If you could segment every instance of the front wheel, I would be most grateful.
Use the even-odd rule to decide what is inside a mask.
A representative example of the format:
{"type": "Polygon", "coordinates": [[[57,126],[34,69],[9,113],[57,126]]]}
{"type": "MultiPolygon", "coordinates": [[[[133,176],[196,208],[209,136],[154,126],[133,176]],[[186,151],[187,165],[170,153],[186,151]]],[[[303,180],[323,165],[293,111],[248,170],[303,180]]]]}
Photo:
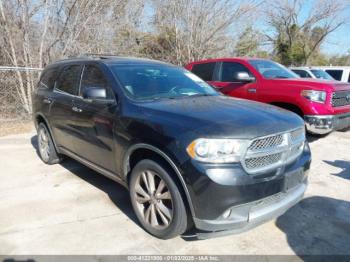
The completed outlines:
{"type": "Polygon", "coordinates": [[[185,206],[178,188],[166,168],[154,161],[150,160],[142,160],[136,165],[132,171],[129,185],[130,189],[130,194],[132,205],[138,219],[146,231],[155,236],[162,239],[167,239],[175,237],[185,232],[187,225],[187,215],[185,206]]]}

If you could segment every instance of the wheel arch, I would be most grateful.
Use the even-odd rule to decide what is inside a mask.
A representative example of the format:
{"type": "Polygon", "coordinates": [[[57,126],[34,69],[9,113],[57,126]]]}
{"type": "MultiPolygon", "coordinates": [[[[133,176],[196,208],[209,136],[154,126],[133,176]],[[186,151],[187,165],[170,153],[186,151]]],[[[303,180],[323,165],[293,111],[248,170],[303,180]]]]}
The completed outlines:
{"type": "Polygon", "coordinates": [[[173,178],[180,188],[179,187],[180,192],[184,197],[185,205],[190,211],[193,218],[195,214],[190,195],[187,188],[186,184],[178,168],[172,159],[168,155],[158,148],[148,144],[140,143],[131,146],[127,151],[124,158],[123,163],[123,172],[124,178],[128,183],[129,176],[132,169],[141,159],[161,160],[165,164],[173,171],[173,178]]]}
{"type": "Polygon", "coordinates": [[[34,118],[34,122],[36,129],[41,122],[43,122],[49,129],[46,117],[42,114],[41,113],[37,113],[34,118]]]}
{"type": "Polygon", "coordinates": [[[53,133],[48,120],[42,113],[36,113],[34,117],[34,123],[37,130],[40,123],[44,123],[49,131],[51,137],[55,147],[56,151],[59,152],[55,138],[53,135],[53,133]]]}

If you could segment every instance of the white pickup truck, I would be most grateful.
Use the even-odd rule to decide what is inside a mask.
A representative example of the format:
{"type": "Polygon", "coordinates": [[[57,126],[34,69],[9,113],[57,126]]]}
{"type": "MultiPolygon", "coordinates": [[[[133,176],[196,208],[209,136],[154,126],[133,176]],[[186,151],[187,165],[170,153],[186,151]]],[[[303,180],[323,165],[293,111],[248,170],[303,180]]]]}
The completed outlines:
{"type": "Polygon", "coordinates": [[[322,69],[314,67],[290,67],[289,69],[298,75],[302,78],[325,79],[328,80],[334,80],[334,78],[329,74],[322,69]]]}
{"type": "Polygon", "coordinates": [[[325,71],[326,72],[330,75],[336,80],[343,82],[350,83],[350,66],[324,66],[320,67],[316,67],[318,68],[325,71]]]}

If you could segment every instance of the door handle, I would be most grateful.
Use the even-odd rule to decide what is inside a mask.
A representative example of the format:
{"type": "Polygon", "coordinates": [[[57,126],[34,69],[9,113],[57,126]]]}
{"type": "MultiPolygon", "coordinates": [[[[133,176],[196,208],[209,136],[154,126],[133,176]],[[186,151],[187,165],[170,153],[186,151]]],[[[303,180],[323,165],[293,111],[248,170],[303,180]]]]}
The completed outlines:
{"type": "Polygon", "coordinates": [[[255,88],[249,88],[248,91],[250,93],[256,93],[257,91],[257,89],[255,88]]]}
{"type": "Polygon", "coordinates": [[[72,109],[73,111],[78,112],[79,112],[79,113],[83,111],[82,109],[75,106],[73,106],[72,109]]]}
{"type": "Polygon", "coordinates": [[[43,103],[47,104],[51,104],[52,103],[52,99],[48,98],[44,98],[43,101],[43,103]]]}

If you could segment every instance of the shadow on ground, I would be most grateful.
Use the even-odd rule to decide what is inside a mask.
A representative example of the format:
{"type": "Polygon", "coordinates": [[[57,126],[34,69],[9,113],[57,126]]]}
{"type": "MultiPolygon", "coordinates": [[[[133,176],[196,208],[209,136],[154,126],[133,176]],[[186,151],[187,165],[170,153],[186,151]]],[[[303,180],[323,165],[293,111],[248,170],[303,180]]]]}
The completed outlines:
{"type": "Polygon", "coordinates": [[[325,137],[329,134],[323,135],[314,135],[307,133],[306,136],[307,141],[310,143],[312,143],[319,140],[320,139],[326,138],[325,137]]]}
{"type": "MultiPolygon", "coordinates": [[[[129,191],[118,183],[109,179],[69,157],[66,157],[64,161],[60,165],[73,174],[87,182],[100,190],[104,191],[108,195],[110,199],[115,205],[118,208],[131,220],[136,224],[141,227],[142,227],[137,218],[133,210],[129,195],[129,191]]],[[[37,138],[36,135],[31,138],[31,144],[35,149],[38,157],[40,157],[38,149],[37,138]]],[[[186,235],[193,235],[192,230],[190,233],[186,232],[186,235]]],[[[188,240],[187,237],[183,239],[188,240]]]]}
{"type": "MultiPolygon", "coordinates": [[[[350,255],[350,202],[326,197],[316,196],[304,199],[297,205],[292,208],[283,215],[277,219],[276,223],[277,227],[285,233],[290,246],[297,255],[350,255]]],[[[307,257],[302,259],[307,260],[307,257]]]]}
{"type": "MultiPolygon", "coordinates": [[[[118,183],[109,179],[89,168],[72,159],[67,157],[60,165],[73,174],[107,194],[116,207],[120,209],[127,217],[138,225],[139,225],[137,218],[133,211],[129,196],[129,191],[118,183]]],[[[31,139],[31,143],[36,150],[37,154],[39,155],[38,151],[37,142],[37,136],[33,136],[31,139]]]]}
{"type": "Polygon", "coordinates": [[[323,161],[329,165],[342,169],[341,170],[339,173],[333,173],[331,174],[345,179],[349,179],[350,181],[350,161],[338,160],[333,161],[323,160],[323,161]]]}
{"type": "Polygon", "coordinates": [[[39,136],[35,135],[33,137],[32,136],[30,141],[33,147],[36,151],[37,154],[40,158],[39,152],[38,145],[38,137],[39,136]]]}

